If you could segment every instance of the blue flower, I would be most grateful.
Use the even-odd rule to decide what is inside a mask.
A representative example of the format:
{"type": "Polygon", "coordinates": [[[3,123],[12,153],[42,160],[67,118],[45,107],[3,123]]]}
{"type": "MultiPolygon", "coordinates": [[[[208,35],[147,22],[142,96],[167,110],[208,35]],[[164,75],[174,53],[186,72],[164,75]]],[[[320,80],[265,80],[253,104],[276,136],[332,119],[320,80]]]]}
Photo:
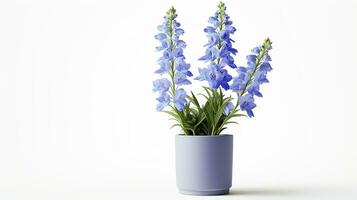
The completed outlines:
{"type": "Polygon", "coordinates": [[[222,62],[220,63],[225,64],[231,67],[232,68],[236,68],[237,66],[235,65],[233,57],[229,55],[228,55],[224,57],[222,57],[222,62]]]}
{"type": "Polygon", "coordinates": [[[269,83],[269,80],[267,78],[267,72],[258,70],[254,76],[254,81],[258,82],[258,84],[269,83]]]}
{"type": "MultiPolygon", "coordinates": [[[[187,67],[184,70],[189,71],[190,65],[185,63],[185,58],[183,53],[183,49],[186,48],[186,43],[179,38],[185,31],[181,28],[181,24],[176,21],[177,14],[175,9],[172,7],[164,18],[164,22],[158,26],[159,33],[155,35],[155,39],[159,40],[161,45],[155,49],[159,51],[162,51],[162,55],[159,59],[160,68],[154,72],[161,74],[170,73],[170,69],[172,65],[178,65],[177,62],[181,65],[186,64],[187,67]]],[[[190,74],[191,72],[186,73],[190,74]]]]}
{"type": "Polygon", "coordinates": [[[181,89],[176,90],[175,97],[174,95],[173,102],[176,108],[180,111],[181,111],[185,108],[184,107],[187,103],[186,97],[186,93],[184,89],[180,88],[181,89]]]}
{"type": "Polygon", "coordinates": [[[218,28],[220,25],[220,23],[218,19],[217,20],[217,16],[213,16],[209,17],[209,18],[208,22],[212,24],[215,28],[218,28]]]}
{"type": "Polygon", "coordinates": [[[176,35],[179,36],[184,34],[184,30],[180,28],[176,28],[175,31],[176,35]]]}
{"type": "Polygon", "coordinates": [[[164,18],[164,22],[158,26],[159,33],[153,37],[158,40],[160,44],[156,49],[157,51],[162,52],[162,56],[158,59],[158,63],[161,67],[154,72],[162,76],[167,75],[171,79],[162,78],[157,80],[153,82],[154,87],[153,92],[159,92],[159,96],[157,99],[159,102],[157,106],[157,110],[160,111],[166,106],[170,105],[170,99],[174,99],[174,104],[180,111],[186,103],[186,95],[183,95],[184,90],[178,86],[191,84],[191,80],[190,82],[187,78],[193,76],[190,70],[190,64],[185,62],[184,50],[186,47],[186,43],[179,37],[184,34],[184,30],[181,28],[181,24],[176,21],[177,14],[175,8],[170,8],[167,14],[164,18]],[[171,87],[171,91],[169,94],[168,92],[171,87]],[[169,95],[176,95],[173,97],[169,95]]]}
{"type": "Polygon", "coordinates": [[[252,49],[252,55],[247,55],[247,67],[239,67],[237,70],[238,74],[237,77],[233,78],[233,84],[230,86],[233,92],[238,92],[238,98],[241,110],[246,111],[249,117],[253,117],[254,115],[252,110],[257,106],[254,102],[254,96],[261,97],[263,96],[260,90],[260,86],[264,83],[268,83],[269,81],[267,78],[267,73],[273,69],[269,63],[270,60],[271,62],[271,58],[268,54],[268,52],[271,48],[271,43],[269,39],[266,39],[263,44],[263,46],[259,46],[252,49]],[[245,92],[249,92],[246,95],[245,92]]]}
{"type": "Polygon", "coordinates": [[[257,58],[257,55],[249,55],[246,57],[248,62],[252,62],[255,63],[257,58]]]}
{"type": "Polygon", "coordinates": [[[224,109],[224,113],[223,111],[224,115],[227,115],[233,110],[234,106],[232,102],[228,102],[224,109]]]}
{"type": "Polygon", "coordinates": [[[162,40],[161,42],[161,46],[156,47],[156,51],[161,51],[168,48],[169,46],[169,42],[166,38],[166,40],[162,40]]]}
{"type": "MultiPolygon", "coordinates": [[[[266,63],[272,61],[272,60],[269,54],[267,54],[264,58],[264,62],[266,63]]],[[[270,48],[269,51],[271,48],[270,46],[270,48]]]]}
{"type": "Polygon", "coordinates": [[[259,54],[260,52],[260,47],[256,47],[252,49],[251,52],[255,54],[259,54]]]}
{"type": "Polygon", "coordinates": [[[249,85],[247,90],[249,94],[254,95],[260,97],[262,97],[262,95],[259,90],[260,90],[260,86],[259,88],[260,83],[258,81],[254,81],[249,85]]]}
{"type": "Polygon", "coordinates": [[[177,58],[175,64],[175,70],[180,71],[188,71],[190,67],[190,64],[187,64],[183,58],[177,58]]]}
{"type": "Polygon", "coordinates": [[[170,63],[166,60],[161,60],[159,61],[160,67],[159,69],[154,72],[157,73],[161,75],[169,72],[170,70],[170,63]]]}
{"type": "Polygon", "coordinates": [[[166,93],[169,89],[171,87],[171,83],[168,79],[164,78],[156,80],[153,83],[153,92],[166,93]]]}
{"type": "Polygon", "coordinates": [[[176,45],[177,47],[182,49],[185,48],[186,48],[186,43],[182,40],[177,40],[176,45]]]}
{"type": "Polygon", "coordinates": [[[208,48],[205,53],[205,55],[198,59],[201,60],[202,60],[206,62],[210,61],[214,61],[218,56],[218,52],[219,53],[217,49],[218,48],[212,47],[214,48],[208,48]]]}
{"type": "Polygon", "coordinates": [[[218,35],[219,34],[213,33],[209,34],[207,34],[208,39],[208,43],[203,46],[208,46],[208,48],[212,48],[213,47],[219,43],[220,39],[218,35]]]}
{"type": "Polygon", "coordinates": [[[232,21],[230,21],[229,17],[226,13],[226,9],[225,4],[221,3],[218,5],[218,9],[213,16],[209,17],[208,21],[210,25],[203,29],[206,34],[208,39],[208,43],[204,45],[206,47],[205,54],[198,59],[209,63],[207,67],[199,69],[200,75],[195,79],[203,81],[208,81],[210,88],[215,89],[219,88],[220,86],[225,89],[229,89],[228,81],[232,80],[232,76],[224,69],[226,65],[232,68],[237,68],[232,55],[235,55],[238,51],[232,45],[234,41],[230,38],[232,33],[233,35],[236,30],[232,25],[232,21]]]}
{"type": "Polygon", "coordinates": [[[159,103],[157,105],[156,110],[158,111],[162,111],[164,107],[167,107],[165,106],[169,105],[170,101],[170,97],[167,93],[164,93],[160,94],[161,95],[157,98],[156,99],[159,103]]]}
{"type": "Polygon", "coordinates": [[[208,34],[215,33],[216,33],[216,28],[210,26],[206,26],[208,27],[204,28],[204,32],[208,34]]]}
{"type": "Polygon", "coordinates": [[[174,79],[174,83],[178,86],[183,85],[187,85],[191,84],[191,80],[190,82],[187,78],[187,75],[184,73],[179,71],[175,73],[174,79]]]}
{"type": "MultiPolygon", "coordinates": [[[[255,74],[253,74],[252,80],[253,80],[248,87],[247,90],[249,94],[261,97],[263,96],[260,91],[260,85],[264,83],[268,83],[269,81],[267,78],[267,73],[271,71],[272,69],[271,65],[269,63],[271,60],[270,56],[266,53],[263,58],[262,60],[261,58],[262,62],[258,67],[257,65],[258,68],[254,70],[255,74]]],[[[253,55],[248,55],[247,58],[247,63],[254,63],[254,65],[250,65],[256,67],[258,55],[263,51],[263,46],[259,46],[252,49],[253,55]]],[[[267,51],[271,49],[271,45],[264,50],[267,51]]]]}
{"type": "Polygon", "coordinates": [[[243,90],[246,84],[249,79],[248,69],[245,67],[239,67],[237,68],[238,76],[234,78],[233,77],[233,82],[230,87],[231,88],[233,92],[239,92],[243,90]]]}
{"type": "Polygon", "coordinates": [[[204,81],[202,80],[208,81],[210,88],[216,89],[220,87],[221,86],[226,90],[230,89],[229,88],[229,86],[228,82],[232,80],[232,76],[228,74],[227,70],[226,70],[222,68],[218,65],[212,63],[206,68],[199,68],[199,71],[200,75],[194,79],[204,81]]]}
{"type": "Polygon", "coordinates": [[[221,48],[220,52],[220,56],[223,57],[224,57],[231,54],[236,55],[236,54],[238,51],[236,49],[232,48],[232,44],[228,44],[230,45],[226,45],[221,48]]]}
{"type": "Polygon", "coordinates": [[[174,58],[179,58],[184,57],[183,53],[183,49],[181,48],[176,48],[175,50],[174,48],[173,55],[174,58]]]}
{"type": "Polygon", "coordinates": [[[270,72],[272,69],[271,65],[267,62],[265,61],[260,65],[259,70],[259,71],[266,72],[270,72]]]}
{"type": "Polygon", "coordinates": [[[246,95],[239,97],[239,101],[240,107],[242,111],[246,111],[246,113],[247,113],[249,117],[254,117],[254,114],[252,110],[253,109],[257,106],[256,105],[254,102],[254,98],[253,95],[249,94],[246,94],[246,95]]]}
{"type": "Polygon", "coordinates": [[[164,33],[160,33],[156,35],[155,34],[154,38],[160,41],[161,41],[167,38],[167,35],[164,33]]]}

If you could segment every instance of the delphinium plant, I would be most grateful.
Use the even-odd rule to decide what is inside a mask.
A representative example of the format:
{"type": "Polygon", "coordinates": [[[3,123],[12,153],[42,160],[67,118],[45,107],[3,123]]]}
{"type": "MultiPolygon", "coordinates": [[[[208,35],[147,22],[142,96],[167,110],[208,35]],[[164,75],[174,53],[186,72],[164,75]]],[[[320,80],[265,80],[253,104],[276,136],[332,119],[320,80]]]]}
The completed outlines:
{"type": "Polygon", "coordinates": [[[180,127],[185,135],[209,135],[211,136],[218,135],[226,128],[228,124],[237,123],[234,119],[243,116],[254,117],[253,109],[257,106],[254,101],[255,97],[262,97],[260,90],[260,86],[264,83],[268,83],[267,73],[273,69],[270,64],[271,58],[268,53],[272,48],[272,43],[269,38],[265,39],[262,45],[256,47],[251,50],[251,54],[246,57],[247,60],[246,65],[237,67],[235,63],[234,56],[239,52],[233,47],[234,41],[230,37],[237,31],[226,11],[225,3],[219,2],[216,13],[208,19],[209,25],[203,29],[208,39],[204,55],[199,60],[203,61],[206,66],[199,69],[199,75],[193,79],[207,82],[209,86],[203,86],[203,93],[199,94],[206,100],[202,104],[193,92],[187,93],[182,86],[192,84],[189,78],[193,76],[190,70],[190,65],[185,61],[185,57],[183,51],[186,47],[186,43],[179,37],[185,33],[180,24],[176,19],[177,15],[176,11],[173,7],[169,9],[164,17],[164,22],[158,26],[159,33],[154,37],[161,43],[156,49],[162,54],[158,61],[160,68],[154,72],[160,74],[161,78],[153,82],[154,87],[153,91],[158,93],[157,102],[157,110],[169,114],[171,118],[176,122],[172,127],[180,127]],[[228,71],[236,71],[233,77],[228,71]]]}

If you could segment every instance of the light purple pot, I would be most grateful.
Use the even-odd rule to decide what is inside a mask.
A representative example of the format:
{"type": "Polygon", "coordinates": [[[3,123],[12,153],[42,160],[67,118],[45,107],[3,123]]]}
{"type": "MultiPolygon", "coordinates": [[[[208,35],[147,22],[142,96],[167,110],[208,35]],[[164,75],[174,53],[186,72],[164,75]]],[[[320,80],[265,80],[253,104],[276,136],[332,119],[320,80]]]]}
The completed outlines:
{"type": "Polygon", "coordinates": [[[203,136],[194,136],[176,135],[175,139],[176,153],[176,183],[180,193],[191,195],[216,195],[227,194],[232,184],[232,166],[233,144],[233,135],[203,136]]]}

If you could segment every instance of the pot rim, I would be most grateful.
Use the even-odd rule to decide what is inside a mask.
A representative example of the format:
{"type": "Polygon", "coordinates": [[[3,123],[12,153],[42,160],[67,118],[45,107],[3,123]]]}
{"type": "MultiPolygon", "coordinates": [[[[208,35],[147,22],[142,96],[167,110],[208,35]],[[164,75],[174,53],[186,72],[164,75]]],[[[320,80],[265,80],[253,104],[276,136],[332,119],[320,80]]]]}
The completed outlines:
{"type": "Polygon", "coordinates": [[[196,138],[209,138],[224,137],[233,137],[233,135],[231,134],[223,134],[211,136],[212,135],[190,135],[180,134],[176,134],[177,137],[181,137],[196,138]]]}

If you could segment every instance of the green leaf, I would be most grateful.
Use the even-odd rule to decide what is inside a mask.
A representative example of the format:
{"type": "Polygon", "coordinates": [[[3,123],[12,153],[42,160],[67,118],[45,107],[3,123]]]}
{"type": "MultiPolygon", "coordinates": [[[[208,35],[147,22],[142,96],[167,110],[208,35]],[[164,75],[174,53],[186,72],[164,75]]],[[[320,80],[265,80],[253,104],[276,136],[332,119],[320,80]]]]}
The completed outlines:
{"type": "Polygon", "coordinates": [[[177,126],[182,128],[180,124],[175,124],[171,126],[170,129],[175,128],[173,127],[177,127],[177,126]]]}
{"type": "Polygon", "coordinates": [[[178,114],[171,111],[169,111],[163,110],[162,112],[166,113],[176,118],[178,115],[178,114]]]}
{"type": "Polygon", "coordinates": [[[201,111],[201,107],[199,102],[198,101],[196,97],[193,93],[192,91],[191,93],[192,97],[191,98],[190,96],[191,100],[197,108],[200,112],[201,111]]]}

